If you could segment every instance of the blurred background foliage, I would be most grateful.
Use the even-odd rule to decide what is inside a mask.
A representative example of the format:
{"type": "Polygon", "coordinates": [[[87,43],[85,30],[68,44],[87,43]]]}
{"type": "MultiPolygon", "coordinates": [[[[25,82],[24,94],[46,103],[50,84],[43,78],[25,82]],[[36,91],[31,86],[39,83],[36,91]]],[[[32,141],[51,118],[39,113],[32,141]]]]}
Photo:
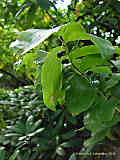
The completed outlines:
{"type": "MultiPolygon", "coordinates": [[[[74,117],[63,109],[62,110],[58,108],[57,112],[53,112],[46,108],[43,102],[39,75],[41,68],[41,58],[44,62],[44,54],[39,54],[41,49],[45,54],[52,48],[61,45],[62,41],[53,35],[37,47],[28,52],[30,53],[21,55],[12,51],[9,47],[10,43],[16,39],[16,32],[23,31],[29,29],[49,29],[73,21],[80,21],[85,28],[87,32],[92,33],[98,36],[102,37],[111,41],[113,45],[119,45],[120,25],[120,2],[117,0],[83,0],[82,3],[78,0],[72,0],[67,8],[60,8],[60,5],[57,5],[57,0],[50,1],[46,0],[4,0],[0,2],[0,149],[0,155],[7,160],[15,151],[19,150],[19,153],[14,156],[18,160],[39,160],[43,159],[48,160],[65,160],[100,159],[102,156],[86,155],[90,152],[98,152],[110,153],[103,156],[102,159],[119,159],[120,144],[118,140],[119,138],[119,123],[111,129],[112,133],[111,139],[106,138],[102,141],[94,146],[87,148],[83,148],[83,141],[92,135],[88,130],[84,128],[82,114],[74,117]],[[80,156],[81,152],[85,152],[84,156],[80,156]]],[[[83,46],[88,44],[86,42],[83,46]]],[[[10,160],[16,159],[14,158],[10,160]]]]}
{"type": "MultiPolygon", "coordinates": [[[[53,27],[68,23],[70,21],[80,21],[85,28],[87,32],[95,34],[98,36],[105,38],[111,41],[115,46],[119,41],[119,30],[120,22],[119,15],[120,1],[115,0],[113,4],[112,0],[106,1],[108,0],[102,0],[98,1],[94,0],[84,0],[81,4],[81,1],[77,0],[73,0],[65,9],[60,7],[60,5],[57,5],[57,1],[52,1],[28,0],[30,1],[20,0],[17,1],[13,0],[5,0],[0,2],[0,33],[1,37],[0,42],[0,66],[1,72],[5,75],[0,79],[5,83],[6,78],[7,82],[12,80],[14,83],[9,85],[13,87],[17,80],[16,80],[6,73],[1,71],[3,69],[11,73],[20,79],[29,83],[33,83],[32,77],[30,77],[29,73],[32,69],[32,65],[28,72],[27,66],[22,65],[19,69],[20,72],[16,71],[15,62],[21,62],[23,58],[16,53],[12,52],[9,48],[10,43],[16,39],[16,32],[23,31],[30,28],[35,29],[44,29],[53,28],[53,27]]],[[[61,41],[59,40],[53,35],[47,40],[38,47],[32,50],[32,54],[36,54],[41,49],[47,51],[52,47],[56,47],[56,46],[60,45],[61,41]]],[[[7,84],[3,84],[3,86],[7,86],[7,84]]],[[[18,81],[17,85],[19,85],[18,81]]]]}

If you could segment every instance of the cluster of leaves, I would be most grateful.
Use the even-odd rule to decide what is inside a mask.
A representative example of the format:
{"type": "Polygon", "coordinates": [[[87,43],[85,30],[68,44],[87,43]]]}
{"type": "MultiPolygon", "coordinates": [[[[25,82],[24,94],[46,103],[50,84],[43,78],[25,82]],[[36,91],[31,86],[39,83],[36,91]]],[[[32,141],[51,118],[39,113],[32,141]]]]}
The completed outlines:
{"type": "MultiPolygon", "coordinates": [[[[0,32],[1,36],[0,45],[1,48],[0,53],[1,57],[0,58],[0,69],[4,69],[9,72],[13,73],[14,75],[20,79],[24,79],[24,80],[29,82],[33,82],[35,75],[32,74],[32,78],[29,72],[34,71],[31,64],[31,70],[29,70],[28,71],[28,67],[19,67],[19,73],[15,66],[14,68],[14,63],[22,60],[21,56],[17,53],[11,52],[8,47],[11,41],[15,40],[16,36],[14,32],[22,31],[31,28],[52,28],[59,25],[67,23],[74,20],[79,20],[80,22],[85,28],[89,33],[93,33],[101,37],[107,38],[115,44],[115,41],[119,35],[119,17],[116,15],[119,15],[119,8],[120,2],[116,1],[115,0],[114,4],[110,1],[103,0],[99,1],[93,0],[87,0],[80,3],[79,0],[76,1],[72,0],[70,6],[69,4],[68,9],[64,10],[57,9],[55,5],[57,1],[55,0],[53,2],[46,0],[28,0],[30,1],[22,0],[17,1],[14,0],[10,1],[0,1],[0,32]]],[[[32,49],[32,53],[36,53],[41,48],[44,50],[48,51],[52,48],[58,46],[61,42],[55,36],[51,36],[50,40],[47,40],[41,45],[33,50],[32,49]]],[[[3,83],[1,83],[3,86],[8,77],[5,73],[1,79],[3,83]]],[[[11,82],[13,79],[9,78],[11,82]]],[[[14,88],[19,84],[17,83],[14,88]]]]}
{"type": "Polygon", "coordinates": [[[91,145],[102,139],[106,136],[110,134],[109,132],[111,127],[120,120],[119,113],[119,98],[119,68],[116,64],[120,60],[112,60],[114,53],[116,53],[119,58],[119,48],[114,48],[109,41],[105,40],[91,34],[87,34],[79,23],[72,22],[61,28],[59,33],[62,38],[64,42],[64,47],[62,47],[62,50],[66,50],[66,54],[64,56],[70,63],[66,70],[67,71],[72,70],[68,73],[66,80],[62,73],[63,69],[61,61],[57,56],[58,53],[61,52],[61,47],[58,47],[52,50],[47,56],[44,64],[43,64],[41,76],[41,81],[43,89],[43,96],[44,102],[49,109],[56,110],[56,105],[64,105],[67,109],[71,113],[76,115],[85,112],[84,119],[84,124],[87,129],[91,130],[94,135],[91,139],[84,143],[85,147],[91,145]],[[68,43],[77,40],[89,40],[93,42],[93,45],[83,47],[73,46],[72,49],[67,48],[68,43]],[[115,67],[116,71],[113,70],[113,67],[115,67]],[[56,68],[53,68],[55,64],[56,68]],[[89,71],[91,73],[89,76],[89,71]]]}
{"type": "MultiPolygon", "coordinates": [[[[24,63],[16,69],[16,62],[22,61],[22,57],[18,55],[17,52],[11,52],[11,51],[8,46],[9,46],[12,40],[13,42],[16,38],[15,32],[22,31],[31,27],[36,28],[47,28],[52,26],[54,22],[47,13],[47,9],[48,10],[50,5],[48,0],[41,1],[37,0],[31,1],[22,0],[14,1],[16,0],[6,1],[6,0],[0,2],[0,33],[1,37],[0,42],[0,72],[4,75],[0,77],[1,79],[1,87],[4,86],[8,86],[7,81],[11,81],[12,82],[14,78],[6,74],[7,72],[11,73],[16,77],[24,81],[24,80],[29,82],[33,81],[33,79],[30,74],[31,71],[32,73],[34,69],[34,65],[31,64],[31,69],[29,68],[28,70],[27,62],[25,66],[24,67],[24,63]],[[4,70],[7,71],[6,73],[2,71],[4,70]]],[[[12,88],[17,88],[15,87],[20,85],[15,81],[13,82],[17,84],[12,88]]],[[[11,88],[11,82],[10,84],[7,88],[11,88]]],[[[38,51],[40,47],[37,47],[39,48],[34,51],[38,51]]],[[[45,45],[43,43],[43,49],[45,45]]],[[[26,56],[29,57],[31,56],[26,56]]]]}
{"type": "MultiPolygon", "coordinates": [[[[84,29],[79,22],[71,22],[66,25],[62,27],[56,28],[52,30],[47,30],[45,31],[47,34],[41,38],[39,36],[36,43],[33,38],[36,33],[32,29],[33,33],[28,36],[32,38],[31,45],[23,46],[22,51],[24,53],[26,49],[27,51],[34,47],[40,43],[53,33],[58,31],[57,35],[62,39],[63,45],[57,47],[53,49],[48,53],[44,62],[42,66],[41,75],[41,82],[43,90],[43,97],[45,105],[51,110],[56,111],[58,106],[63,108],[75,116],[83,113],[83,119],[84,127],[92,132],[92,137],[84,142],[84,146],[88,147],[95,144],[100,141],[106,136],[111,138],[111,127],[118,123],[120,121],[119,106],[119,57],[120,51],[118,47],[114,46],[108,41],[94,35],[86,33],[84,29]],[[90,45],[85,46],[86,40],[90,45]],[[69,63],[68,66],[64,64],[69,63]]],[[[17,48],[24,41],[19,40],[17,45],[12,45],[17,48]]],[[[41,34],[41,30],[37,31],[41,34]]],[[[26,30],[26,34],[30,32],[26,30]]],[[[22,33],[20,35],[22,38],[22,33]]]]}

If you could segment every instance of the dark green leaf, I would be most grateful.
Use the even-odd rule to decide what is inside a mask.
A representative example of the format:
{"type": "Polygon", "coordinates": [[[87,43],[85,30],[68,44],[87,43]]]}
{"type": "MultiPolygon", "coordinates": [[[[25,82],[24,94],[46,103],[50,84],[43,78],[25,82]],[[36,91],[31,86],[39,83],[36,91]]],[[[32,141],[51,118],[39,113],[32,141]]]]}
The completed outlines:
{"type": "Polygon", "coordinates": [[[107,100],[102,96],[98,96],[96,99],[96,103],[93,110],[94,110],[93,113],[94,111],[93,115],[94,119],[100,119],[102,121],[108,121],[112,120],[114,113],[116,105],[116,104],[112,99],[108,100],[107,100]]]}
{"type": "Polygon", "coordinates": [[[71,115],[68,111],[65,115],[67,120],[68,121],[74,125],[78,124],[77,123],[77,122],[76,118],[72,116],[72,113],[71,115]]]}
{"type": "Polygon", "coordinates": [[[87,110],[92,104],[95,98],[95,93],[96,93],[94,89],[92,88],[87,80],[77,75],[75,75],[71,81],[71,85],[69,89],[67,90],[66,95],[66,100],[67,110],[74,114],[78,114],[87,110]]]}
{"type": "Polygon", "coordinates": [[[107,134],[109,130],[110,129],[105,129],[99,132],[94,135],[92,136],[94,137],[87,139],[89,140],[84,141],[84,146],[87,147],[88,147],[95,144],[100,141],[104,139],[104,138],[107,134]]]}
{"type": "Polygon", "coordinates": [[[120,71],[120,60],[115,60],[117,61],[112,60],[111,62],[117,67],[118,71],[120,71]]]}
{"type": "Polygon", "coordinates": [[[111,88],[115,86],[117,83],[118,85],[118,83],[120,79],[120,73],[113,73],[112,76],[105,84],[106,87],[103,89],[106,91],[111,88]]]}
{"type": "Polygon", "coordinates": [[[53,131],[54,136],[55,135],[59,133],[62,129],[64,120],[64,115],[61,115],[59,120],[57,124],[56,125],[56,126],[53,131]]]}
{"type": "Polygon", "coordinates": [[[70,156],[69,160],[76,160],[76,157],[74,153],[70,156]]]}
{"type": "Polygon", "coordinates": [[[66,142],[64,142],[59,146],[62,146],[64,148],[72,148],[77,147],[81,145],[82,145],[82,139],[78,138],[74,139],[72,139],[66,142]]]}
{"type": "Polygon", "coordinates": [[[18,154],[19,154],[19,150],[16,150],[14,153],[8,160],[15,160],[18,154]]]}
{"type": "MultiPolygon", "coordinates": [[[[86,128],[90,130],[94,133],[96,133],[108,127],[108,128],[112,126],[109,125],[112,125],[112,121],[114,118],[113,116],[115,111],[116,103],[115,105],[114,101],[110,100],[106,100],[102,97],[100,95],[96,100],[96,104],[90,108],[84,117],[84,124],[86,128]]],[[[117,121],[116,118],[114,121],[118,122],[117,121]]]]}
{"type": "Polygon", "coordinates": [[[5,148],[4,147],[0,147],[0,160],[5,160],[5,148]]]}
{"type": "Polygon", "coordinates": [[[63,140],[66,140],[71,138],[75,136],[75,132],[74,131],[70,131],[66,133],[65,133],[62,135],[61,136],[63,140]]]}
{"type": "Polygon", "coordinates": [[[120,84],[116,85],[110,89],[111,93],[112,96],[115,97],[116,101],[117,99],[119,104],[120,92],[120,85],[118,85],[120,84]]]}

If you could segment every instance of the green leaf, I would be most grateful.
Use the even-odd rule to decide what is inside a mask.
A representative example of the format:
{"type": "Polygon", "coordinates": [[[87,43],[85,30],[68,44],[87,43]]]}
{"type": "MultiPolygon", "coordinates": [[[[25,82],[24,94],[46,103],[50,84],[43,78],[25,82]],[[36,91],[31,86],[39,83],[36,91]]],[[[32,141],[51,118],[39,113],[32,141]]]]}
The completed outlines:
{"type": "Polygon", "coordinates": [[[38,152],[34,152],[31,157],[31,160],[35,160],[35,158],[38,157],[36,156],[40,154],[38,152]]]}
{"type": "Polygon", "coordinates": [[[31,137],[37,135],[35,134],[41,133],[44,129],[45,128],[40,128],[34,132],[28,134],[27,136],[31,137]]]}
{"type": "Polygon", "coordinates": [[[8,101],[4,100],[5,101],[0,101],[0,105],[6,105],[4,104],[9,105],[16,105],[12,102],[8,101]]]}
{"type": "Polygon", "coordinates": [[[91,34],[89,34],[91,38],[91,39],[98,47],[100,51],[101,55],[103,59],[107,59],[111,58],[115,50],[115,48],[113,47],[111,42],[107,40],[101,38],[91,34]]]}
{"type": "Polygon", "coordinates": [[[16,137],[14,136],[18,137],[22,134],[13,133],[9,133],[4,135],[6,137],[16,137]]]}
{"type": "Polygon", "coordinates": [[[98,96],[96,99],[96,104],[90,108],[84,117],[84,124],[86,128],[90,130],[94,133],[96,133],[106,128],[108,128],[113,124],[112,121],[112,120],[114,121],[118,121],[118,117],[116,117],[116,118],[113,116],[115,111],[116,103],[115,105],[114,101],[110,100],[105,100],[104,97],[98,96]],[[113,119],[115,118],[115,120],[113,119]]]}
{"type": "Polygon", "coordinates": [[[0,147],[0,160],[5,160],[5,148],[4,147],[0,147]]]}
{"type": "Polygon", "coordinates": [[[61,135],[62,139],[65,140],[69,139],[75,136],[76,135],[74,131],[70,131],[61,135]]]}
{"type": "Polygon", "coordinates": [[[60,118],[56,126],[53,131],[53,133],[54,135],[59,134],[59,133],[62,129],[64,121],[64,117],[63,113],[60,117],[60,118]]]}
{"type": "Polygon", "coordinates": [[[72,138],[68,141],[64,142],[61,144],[59,145],[62,146],[64,148],[74,148],[82,145],[82,139],[79,138],[73,139],[72,138]]]}
{"type": "Polygon", "coordinates": [[[87,112],[87,113],[84,117],[84,126],[93,133],[95,134],[103,129],[105,128],[103,127],[107,127],[102,124],[104,123],[99,120],[96,120],[92,118],[91,112],[87,112]]]}
{"type": "Polygon", "coordinates": [[[14,126],[12,127],[11,125],[11,130],[12,130],[17,133],[20,134],[24,135],[25,131],[26,133],[26,128],[24,123],[18,122],[20,123],[18,123],[14,126]]]}
{"type": "Polygon", "coordinates": [[[120,84],[119,84],[117,85],[116,85],[110,89],[111,93],[112,96],[115,97],[116,101],[117,99],[119,104],[120,92],[120,84]]]}
{"type": "Polygon", "coordinates": [[[95,67],[90,69],[90,71],[94,72],[99,73],[103,72],[104,73],[112,74],[112,71],[106,66],[102,66],[100,67],[95,67]]]}
{"type": "Polygon", "coordinates": [[[40,120],[36,121],[32,127],[31,130],[32,131],[36,130],[40,125],[42,122],[41,118],[40,120]]]}
{"type": "Polygon", "coordinates": [[[70,156],[69,160],[76,160],[76,157],[74,153],[70,156]]]}
{"type": "Polygon", "coordinates": [[[89,140],[84,141],[84,146],[87,147],[88,147],[95,144],[96,143],[104,139],[104,138],[107,134],[109,130],[110,129],[105,129],[99,132],[94,135],[92,136],[94,137],[87,139],[89,140]]]}
{"type": "Polygon", "coordinates": [[[115,53],[120,54],[120,48],[118,46],[114,46],[115,50],[115,53]]]}
{"type": "Polygon", "coordinates": [[[68,111],[65,115],[66,116],[66,120],[73,124],[74,125],[78,124],[77,123],[77,119],[76,118],[72,116],[72,113],[71,115],[68,111]]]}
{"type": "Polygon", "coordinates": [[[71,59],[73,58],[76,59],[74,58],[79,58],[79,57],[88,55],[93,54],[100,54],[99,47],[98,49],[97,45],[89,45],[91,46],[80,47],[82,48],[77,48],[73,49],[70,53],[70,57],[71,59]]]}
{"type": "Polygon", "coordinates": [[[33,125],[34,125],[33,120],[33,116],[32,115],[27,118],[29,119],[27,119],[25,124],[26,130],[28,133],[30,132],[33,125]]]}
{"type": "MultiPolygon", "coordinates": [[[[58,47],[54,49],[47,55],[45,62],[42,67],[41,78],[41,82],[43,89],[43,97],[45,105],[49,108],[54,111],[56,110],[56,106],[59,100],[61,101],[61,96],[63,96],[64,95],[60,93],[62,92],[63,94],[62,85],[62,65],[60,61],[57,57],[57,53],[64,50],[64,48],[62,47],[58,47]]],[[[63,98],[65,97],[62,97],[62,99],[63,98]]]]}
{"type": "Polygon", "coordinates": [[[19,150],[16,150],[14,153],[8,160],[15,160],[18,154],[19,154],[19,150]]]}
{"type": "Polygon", "coordinates": [[[56,149],[56,153],[61,156],[65,156],[65,152],[63,148],[59,147],[56,149]]]}
{"type": "MultiPolygon", "coordinates": [[[[26,160],[29,159],[30,154],[30,150],[28,150],[23,153],[22,154],[22,160],[26,160]]],[[[19,160],[18,155],[17,158],[19,160]]]]}
{"type": "Polygon", "coordinates": [[[101,121],[108,121],[112,120],[116,105],[116,104],[112,99],[108,100],[107,100],[102,96],[98,96],[96,99],[96,104],[94,106],[93,112],[95,113],[92,113],[93,118],[95,119],[99,119],[101,121]]]}
{"type": "Polygon", "coordinates": [[[71,22],[61,28],[59,35],[61,35],[64,41],[66,42],[78,40],[82,39],[80,40],[90,39],[89,36],[86,32],[81,24],[76,22],[71,22]]]}
{"type": "Polygon", "coordinates": [[[75,68],[78,68],[80,72],[83,72],[91,69],[92,68],[103,65],[110,65],[110,63],[105,60],[102,59],[100,55],[96,54],[94,55],[88,55],[82,58],[78,59],[72,59],[72,63],[77,67],[75,68]]]}
{"type": "Polygon", "coordinates": [[[37,46],[50,36],[52,33],[57,32],[59,31],[57,30],[59,30],[61,26],[59,27],[58,27],[51,29],[31,29],[21,32],[18,33],[18,39],[15,41],[11,43],[10,48],[16,51],[16,52],[18,51],[23,54],[27,52],[33,48],[35,48],[37,46]]]}
{"type": "Polygon", "coordinates": [[[115,60],[117,61],[111,60],[112,63],[116,66],[119,71],[120,71],[120,60],[115,60]]]}
{"type": "Polygon", "coordinates": [[[69,89],[66,92],[66,102],[67,110],[74,114],[78,114],[87,110],[92,104],[95,98],[95,93],[96,93],[95,89],[93,89],[87,80],[77,75],[75,75],[71,81],[71,85],[69,89]]]}
{"type": "Polygon", "coordinates": [[[22,73],[23,69],[24,69],[26,73],[27,78],[28,78],[32,81],[34,77],[34,72],[33,72],[36,68],[37,67],[35,63],[35,54],[29,53],[30,54],[25,54],[23,57],[22,63],[19,64],[15,67],[16,71],[21,71],[22,73]]]}
{"type": "Polygon", "coordinates": [[[111,88],[115,86],[116,86],[116,83],[117,85],[120,79],[120,73],[116,73],[114,74],[113,72],[111,79],[108,80],[105,84],[106,88],[105,86],[104,91],[106,91],[111,88]]]}

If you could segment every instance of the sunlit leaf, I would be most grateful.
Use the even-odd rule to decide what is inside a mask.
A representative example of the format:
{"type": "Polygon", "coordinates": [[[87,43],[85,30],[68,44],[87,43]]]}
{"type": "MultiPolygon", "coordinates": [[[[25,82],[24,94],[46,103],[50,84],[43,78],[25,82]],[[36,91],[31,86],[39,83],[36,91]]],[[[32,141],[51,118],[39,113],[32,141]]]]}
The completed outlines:
{"type": "Polygon", "coordinates": [[[110,63],[101,58],[102,57],[98,54],[93,54],[95,55],[88,55],[82,58],[72,59],[73,64],[77,67],[75,68],[77,68],[82,72],[89,70],[92,68],[103,65],[110,65],[110,63]]]}
{"type": "Polygon", "coordinates": [[[112,74],[112,71],[106,66],[102,66],[100,67],[95,67],[90,69],[90,71],[98,73],[102,73],[100,72],[112,74]]]}
{"type": "Polygon", "coordinates": [[[79,58],[79,57],[88,55],[93,54],[100,54],[99,48],[95,45],[89,45],[91,46],[87,46],[79,48],[73,49],[70,53],[70,57],[73,58],[79,58]]]}
{"type": "Polygon", "coordinates": [[[111,58],[115,50],[115,48],[113,47],[111,42],[107,40],[101,38],[91,34],[89,34],[92,40],[98,47],[100,51],[101,55],[103,59],[107,59],[111,58]]]}
{"type": "Polygon", "coordinates": [[[80,40],[90,39],[89,36],[84,29],[80,23],[72,22],[69,23],[61,28],[60,33],[64,41],[67,42],[72,41],[79,40],[82,39],[80,40]]]}
{"type": "Polygon", "coordinates": [[[41,77],[41,81],[43,89],[43,96],[44,102],[48,108],[49,108],[55,111],[56,110],[56,106],[58,102],[61,97],[61,92],[63,92],[62,89],[62,65],[60,61],[57,57],[57,53],[64,50],[64,48],[62,47],[58,47],[54,49],[47,55],[45,62],[42,67],[41,77]]]}
{"type": "Polygon", "coordinates": [[[15,41],[11,43],[10,48],[11,48],[18,51],[23,54],[24,53],[28,52],[28,51],[37,46],[50,36],[52,33],[57,32],[60,28],[62,26],[58,27],[57,27],[53,29],[31,29],[21,32],[18,33],[18,39],[15,41]]]}

